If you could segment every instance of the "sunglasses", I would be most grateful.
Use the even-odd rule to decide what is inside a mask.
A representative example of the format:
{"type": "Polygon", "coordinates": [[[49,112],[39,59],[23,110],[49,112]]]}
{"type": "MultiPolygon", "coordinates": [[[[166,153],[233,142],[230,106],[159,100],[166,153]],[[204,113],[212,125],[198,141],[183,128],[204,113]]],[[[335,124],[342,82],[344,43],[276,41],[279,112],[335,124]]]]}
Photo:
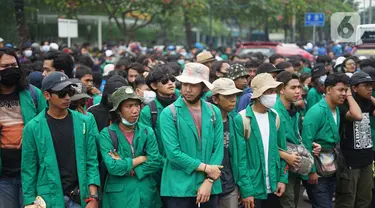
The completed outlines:
{"type": "Polygon", "coordinates": [[[175,77],[171,76],[167,77],[163,77],[160,81],[163,85],[167,84],[169,81],[174,82],[176,81],[175,77]]]}
{"type": "Polygon", "coordinates": [[[59,91],[51,91],[49,92],[55,94],[60,98],[65,98],[68,93],[69,96],[70,97],[74,96],[75,92],[75,90],[71,88],[64,88],[63,90],[59,91]]]}

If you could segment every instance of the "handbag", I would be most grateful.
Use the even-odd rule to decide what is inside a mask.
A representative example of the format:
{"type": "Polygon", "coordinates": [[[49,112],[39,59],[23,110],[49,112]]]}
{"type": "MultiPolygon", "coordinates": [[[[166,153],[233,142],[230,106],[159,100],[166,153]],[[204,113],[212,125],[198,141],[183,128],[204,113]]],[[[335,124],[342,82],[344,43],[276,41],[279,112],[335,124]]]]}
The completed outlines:
{"type": "Polygon", "coordinates": [[[302,175],[307,175],[310,173],[311,169],[314,164],[314,159],[310,152],[306,149],[302,142],[302,140],[299,134],[298,133],[298,138],[300,142],[300,144],[298,145],[293,143],[287,142],[286,148],[287,146],[287,151],[283,150],[279,148],[280,150],[288,153],[291,154],[295,152],[299,154],[300,157],[301,155],[301,160],[298,166],[297,167],[293,166],[291,166],[289,167],[289,171],[302,175]]]}
{"type": "Polygon", "coordinates": [[[336,148],[332,148],[334,149],[323,150],[323,148],[319,155],[320,156],[314,156],[316,165],[316,171],[318,175],[324,177],[328,177],[333,176],[336,172],[338,168],[337,157],[338,154],[336,148]]]}

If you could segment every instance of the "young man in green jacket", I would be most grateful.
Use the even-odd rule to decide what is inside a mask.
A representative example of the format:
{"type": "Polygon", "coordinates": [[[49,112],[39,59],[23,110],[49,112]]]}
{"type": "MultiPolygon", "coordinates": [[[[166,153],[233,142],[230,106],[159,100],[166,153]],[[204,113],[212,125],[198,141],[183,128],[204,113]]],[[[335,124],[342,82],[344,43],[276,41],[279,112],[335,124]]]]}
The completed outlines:
{"type": "Polygon", "coordinates": [[[312,86],[309,90],[307,94],[306,101],[307,99],[307,105],[306,110],[310,109],[312,107],[317,103],[323,98],[324,88],[324,82],[327,77],[327,73],[324,65],[322,64],[317,64],[312,70],[312,86]]]}
{"type": "MultiPolygon", "coordinates": [[[[295,107],[294,102],[298,101],[300,97],[301,93],[301,85],[298,77],[295,73],[284,71],[277,75],[276,80],[283,83],[283,87],[280,89],[279,94],[280,95],[275,104],[274,108],[277,112],[280,118],[280,125],[282,125],[285,131],[285,136],[287,142],[295,144],[300,145],[301,136],[300,135],[300,126],[302,123],[301,117],[296,106],[295,107]]],[[[288,184],[286,187],[285,193],[280,199],[281,206],[284,208],[293,208],[298,207],[299,196],[300,192],[301,180],[301,176],[295,173],[289,172],[288,177],[288,184]]],[[[297,152],[290,154],[282,152],[281,153],[280,157],[284,158],[290,167],[297,166],[299,165],[301,158],[297,152]],[[288,154],[285,156],[282,154],[288,154]]]]}
{"type": "Polygon", "coordinates": [[[11,49],[5,48],[0,50],[0,136],[1,145],[0,154],[0,207],[15,208],[23,207],[23,198],[21,188],[21,163],[22,141],[22,132],[25,125],[46,107],[46,102],[40,90],[28,83],[25,73],[21,70],[16,53],[11,49]]]}
{"type": "MultiPolygon", "coordinates": [[[[213,82],[212,96],[211,98],[213,103],[221,110],[221,114],[223,122],[224,148],[224,158],[222,164],[223,166],[221,178],[222,186],[222,192],[220,195],[220,207],[231,208],[238,208],[238,196],[239,192],[236,184],[239,178],[238,163],[241,156],[238,150],[237,144],[235,136],[235,130],[233,121],[233,117],[228,114],[235,108],[236,104],[236,99],[237,95],[243,91],[236,88],[234,81],[230,79],[226,78],[219,78],[213,82]]],[[[245,155],[245,152],[242,153],[245,155]]]]}
{"type": "Polygon", "coordinates": [[[52,72],[42,81],[42,88],[43,94],[49,105],[49,108],[43,111],[26,125],[24,129],[23,136],[22,161],[21,165],[22,189],[24,197],[24,202],[26,207],[35,207],[36,196],[40,196],[45,202],[48,207],[61,207],[76,208],[80,207],[97,208],[98,204],[97,188],[100,184],[97,156],[97,151],[95,142],[98,132],[94,118],[82,114],[68,109],[71,99],[74,94],[73,84],[65,74],[61,72],[52,72]]]}
{"type": "MultiPolygon", "coordinates": [[[[338,106],[344,103],[345,99],[349,102],[350,108],[350,112],[347,112],[354,118],[359,118],[363,115],[357,113],[358,106],[352,96],[347,94],[349,86],[349,77],[342,73],[336,73],[328,76],[324,83],[326,96],[315,105],[309,109],[304,119],[303,126],[302,137],[307,149],[312,153],[312,146],[313,142],[320,144],[322,148],[322,152],[319,153],[314,153],[318,159],[325,156],[321,153],[333,150],[340,141],[339,129],[340,123],[340,112],[338,106]]],[[[308,181],[303,181],[313,208],[332,208],[332,199],[336,184],[336,177],[335,175],[323,177],[324,176],[318,177],[316,170],[316,163],[314,164],[308,177],[308,181]]],[[[332,152],[325,155],[329,158],[335,158],[332,152]]]]}
{"type": "Polygon", "coordinates": [[[252,81],[251,86],[253,90],[252,100],[254,104],[239,113],[235,118],[236,135],[238,144],[239,152],[246,152],[246,156],[245,163],[241,162],[238,167],[241,172],[245,170],[249,173],[241,178],[240,190],[244,190],[247,198],[241,199],[246,208],[253,208],[254,206],[258,208],[266,208],[270,207],[275,208],[280,207],[279,197],[281,197],[285,191],[285,187],[288,182],[288,173],[285,161],[280,159],[279,148],[286,150],[286,144],[285,135],[283,127],[280,123],[279,117],[276,112],[272,109],[276,102],[277,95],[276,90],[282,83],[274,80],[271,74],[267,73],[260,73],[252,81]]]}
{"type": "Polygon", "coordinates": [[[110,100],[113,105],[111,112],[112,124],[107,128],[101,131],[101,136],[99,140],[100,148],[104,163],[108,171],[104,187],[103,200],[103,208],[121,208],[125,207],[144,208],[157,208],[161,207],[160,197],[154,180],[152,174],[159,171],[162,167],[162,160],[158,150],[157,143],[154,132],[150,127],[138,122],[141,104],[144,100],[136,94],[132,87],[128,86],[124,86],[115,91],[111,96],[110,100]],[[117,145],[115,145],[113,136],[117,138],[117,145]]]}
{"type": "Polygon", "coordinates": [[[202,98],[205,88],[212,89],[212,85],[209,81],[209,69],[204,65],[197,63],[187,63],[182,75],[175,78],[182,83],[181,93],[183,97],[178,98],[173,104],[163,110],[160,116],[160,121],[163,125],[161,132],[161,136],[166,155],[166,159],[162,173],[161,190],[161,196],[164,196],[165,208],[190,208],[194,207],[213,208],[219,206],[218,195],[222,190],[220,180],[220,170],[224,155],[223,136],[223,125],[220,110],[215,106],[209,103],[205,102],[202,98]]]}

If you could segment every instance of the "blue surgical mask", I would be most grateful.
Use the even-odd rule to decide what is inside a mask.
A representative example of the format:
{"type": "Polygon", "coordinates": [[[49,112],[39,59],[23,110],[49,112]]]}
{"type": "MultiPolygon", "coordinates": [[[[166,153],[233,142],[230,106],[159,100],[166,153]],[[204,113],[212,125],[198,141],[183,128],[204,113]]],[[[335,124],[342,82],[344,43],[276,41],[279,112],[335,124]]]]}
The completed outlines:
{"type": "Polygon", "coordinates": [[[128,121],[124,118],[121,116],[122,122],[125,126],[133,126],[137,123],[138,119],[138,117],[136,121],[132,123],[128,121]]]}

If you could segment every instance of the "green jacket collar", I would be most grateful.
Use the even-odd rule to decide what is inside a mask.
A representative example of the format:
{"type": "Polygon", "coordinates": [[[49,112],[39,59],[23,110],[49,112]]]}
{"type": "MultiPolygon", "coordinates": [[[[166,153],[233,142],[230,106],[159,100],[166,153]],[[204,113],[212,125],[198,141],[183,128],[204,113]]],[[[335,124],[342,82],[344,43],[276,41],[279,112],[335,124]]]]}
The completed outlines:
{"type": "Polygon", "coordinates": [[[333,113],[327,103],[325,99],[324,98],[320,100],[319,105],[321,107],[326,110],[324,111],[326,118],[328,118],[329,124],[331,128],[331,130],[335,138],[335,140],[339,141],[339,131],[338,131],[340,124],[340,114],[339,109],[340,108],[336,107],[336,115],[337,125],[333,117],[333,113]]]}

